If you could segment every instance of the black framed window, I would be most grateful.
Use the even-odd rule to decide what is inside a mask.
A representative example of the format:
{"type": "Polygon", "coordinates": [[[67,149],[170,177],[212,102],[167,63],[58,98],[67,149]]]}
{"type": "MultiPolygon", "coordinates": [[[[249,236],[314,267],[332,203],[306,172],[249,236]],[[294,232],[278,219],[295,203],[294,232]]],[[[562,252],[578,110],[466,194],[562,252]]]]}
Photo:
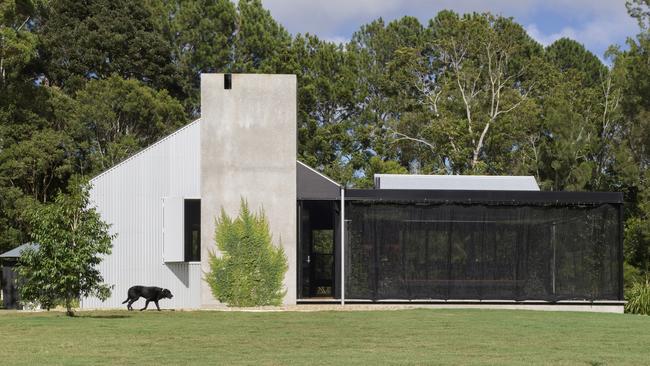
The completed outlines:
{"type": "Polygon", "coordinates": [[[184,234],[185,256],[185,262],[201,261],[201,242],[200,233],[201,229],[200,222],[200,199],[185,199],[184,204],[184,234]]]}

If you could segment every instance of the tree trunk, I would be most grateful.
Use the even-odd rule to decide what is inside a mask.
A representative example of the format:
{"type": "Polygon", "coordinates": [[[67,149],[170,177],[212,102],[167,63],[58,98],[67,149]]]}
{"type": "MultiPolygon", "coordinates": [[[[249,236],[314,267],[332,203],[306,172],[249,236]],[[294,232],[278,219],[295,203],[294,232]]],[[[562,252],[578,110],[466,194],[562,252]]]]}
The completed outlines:
{"type": "Polygon", "coordinates": [[[67,296],[65,300],[66,310],[66,315],[70,317],[74,317],[74,312],[72,309],[72,300],[70,296],[67,296]]]}

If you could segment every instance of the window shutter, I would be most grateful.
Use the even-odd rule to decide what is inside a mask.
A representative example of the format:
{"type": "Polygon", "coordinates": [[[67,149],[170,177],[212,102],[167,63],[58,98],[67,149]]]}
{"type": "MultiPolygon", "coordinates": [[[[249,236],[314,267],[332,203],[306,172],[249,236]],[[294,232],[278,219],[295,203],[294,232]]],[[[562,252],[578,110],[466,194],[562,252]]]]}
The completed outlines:
{"type": "Polygon", "coordinates": [[[184,253],[184,238],[183,234],[184,230],[184,199],[181,197],[163,197],[163,262],[183,262],[185,258],[184,253]]]}

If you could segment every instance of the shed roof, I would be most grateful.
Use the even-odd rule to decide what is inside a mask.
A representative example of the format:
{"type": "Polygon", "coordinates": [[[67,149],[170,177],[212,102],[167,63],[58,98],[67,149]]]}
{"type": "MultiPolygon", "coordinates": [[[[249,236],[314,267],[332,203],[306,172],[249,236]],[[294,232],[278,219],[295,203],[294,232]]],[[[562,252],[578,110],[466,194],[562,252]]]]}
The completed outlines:
{"type": "Polygon", "coordinates": [[[297,198],[300,200],[336,200],[340,199],[340,185],[328,177],[305,164],[297,160],[297,198]]]}
{"type": "Polygon", "coordinates": [[[4,253],[0,254],[0,258],[19,258],[25,249],[31,248],[35,250],[39,250],[39,245],[35,243],[26,243],[19,246],[4,253]]]}
{"type": "Polygon", "coordinates": [[[428,190],[475,190],[498,191],[540,191],[534,176],[492,176],[478,175],[474,176],[464,175],[414,175],[392,174],[375,174],[375,189],[405,189],[428,190]]]}

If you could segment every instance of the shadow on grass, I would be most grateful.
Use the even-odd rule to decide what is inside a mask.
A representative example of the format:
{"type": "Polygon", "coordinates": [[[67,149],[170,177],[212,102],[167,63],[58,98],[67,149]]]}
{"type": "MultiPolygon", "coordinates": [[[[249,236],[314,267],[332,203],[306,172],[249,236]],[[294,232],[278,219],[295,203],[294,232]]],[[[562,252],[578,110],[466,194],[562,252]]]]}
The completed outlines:
{"type": "Polygon", "coordinates": [[[112,314],[85,314],[81,315],[75,315],[75,318],[82,318],[101,319],[120,319],[131,318],[132,316],[133,315],[112,314]]]}
{"type": "Polygon", "coordinates": [[[131,311],[122,311],[119,313],[109,313],[105,314],[99,313],[85,313],[81,312],[75,314],[75,318],[103,319],[123,319],[135,317],[139,314],[149,313],[153,313],[157,314],[174,312],[176,309],[160,309],[163,311],[157,311],[154,309],[148,309],[144,311],[137,310],[131,311]]]}

